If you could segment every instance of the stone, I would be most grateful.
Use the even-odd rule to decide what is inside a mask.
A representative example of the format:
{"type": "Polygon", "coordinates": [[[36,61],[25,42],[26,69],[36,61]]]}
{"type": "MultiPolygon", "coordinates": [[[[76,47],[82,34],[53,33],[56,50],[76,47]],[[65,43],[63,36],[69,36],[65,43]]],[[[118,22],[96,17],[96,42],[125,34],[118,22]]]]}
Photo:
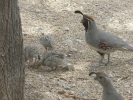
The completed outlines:
{"type": "Polygon", "coordinates": [[[75,52],[76,54],[78,50],[76,48],[72,48],[71,47],[70,52],[75,52]]]}
{"type": "Polygon", "coordinates": [[[73,45],[73,41],[68,39],[61,42],[67,45],[72,46],[73,45]]]}
{"type": "Polygon", "coordinates": [[[67,93],[63,90],[59,90],[58,93],[58,94],[62,94],[67,93]]]}
{"type": "Polygon", "coordinates": [[[115,76],[111,73],[110,73],[107,75],[111,78],[113,78],[115,76]]]}
{"type": "Polygon", "coordinates": [[[70,86],[64,86],[64,89],[69,90],[70,90],[70,86]]]}
{"type": "Polygon", "coordinates": [[[74,95],[74,91],[69,90],[71,91],[67,92],[71,95],[74,95]]]}
{"type": "Polygon", "coordinates": [[[45,30],[41,27],[36,27],[36,30],[45,30]]]}
{"type": "Polygon", "coordinates": [[[69,27],[65,27],[65,31],[69,31],[70,30],[69,27]]]}
{"type": "Polygon", "coordinates": [[[133,73],[133,67],[130,71],[133,73]]]}
{"type": "Polygon", "coordinates": [[[29,34],[26,32],[22,32],[23,35],[26,36],[29,34]]]}
{"type": "Polygon", "coordinates": [[[78,39],[76,39],[76,42],[83,44],[82,40],[78,39]]]}
{"type": "Polygon", "coordinates": [[[82,94],[86,96],[90,95],[89,94],[89,92],[85,90],[84,90],[82,94]]]}

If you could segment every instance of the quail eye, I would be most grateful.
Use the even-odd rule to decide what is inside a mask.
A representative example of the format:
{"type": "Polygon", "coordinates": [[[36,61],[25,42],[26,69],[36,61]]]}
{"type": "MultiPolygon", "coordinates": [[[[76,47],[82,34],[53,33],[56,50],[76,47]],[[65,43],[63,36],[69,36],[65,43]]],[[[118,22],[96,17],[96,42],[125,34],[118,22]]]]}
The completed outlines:
{"type": "Polygon", "coordinates": [[[98,78],[102,79],[104,77],[101,76],[98,78]]]}

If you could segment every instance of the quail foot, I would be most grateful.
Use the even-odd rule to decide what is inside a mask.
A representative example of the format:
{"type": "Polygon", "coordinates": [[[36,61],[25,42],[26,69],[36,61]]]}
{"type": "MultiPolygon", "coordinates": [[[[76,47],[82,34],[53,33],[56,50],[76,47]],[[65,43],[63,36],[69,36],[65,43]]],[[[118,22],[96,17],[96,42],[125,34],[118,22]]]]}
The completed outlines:
{"type": "Polygon", "coordinates": [[[89,75],[90,77],[92,74],[96,74],[96,77],[93,79],[99,82],[103,88],[102,99],[103,100],[124,100],[124,98],[117,92],[115,88],[112,84],[110,79],[109,78],[105,73],[101,72],[90,72],[89,75]]]}
{"type": "Polygon", "coordinates": [[[24,49],[23,51],[25,63],[26,62],[29,60],[28,65],[28,67],[32,65],[33,61],[33,58],[35,58],[35,62],[34,62],[35,64],[39,55],[39,51],[38,46],[34,44],[29,44],[31,45],[27,45],[24,49]]]}
{"type": "Polygon", "coordinates": [[[105,63],[106,67],[109,63],[110,59],[110,53],[116,51],[114,50],[119,50],[123,51],[124,50],[133,51],[133,47],[132,47],[125,42],[120,38],[115,35],[105,32],[97,28],[97,26],[95,20],[94,21],[93,17],[90,16],[82,13],[81,11],[77,10],[76,9],[75,13],[78,13],[82,15],[83,16],[83,20],[82,18],[81,22],[85,28],[85,38],[86,42],[89,46],[92,49],[96,51],[100,54],[101,58],[97,67],[101,66],[103,63],[104,55],[107,54],[108,56],[108,61],[105,63]]]}

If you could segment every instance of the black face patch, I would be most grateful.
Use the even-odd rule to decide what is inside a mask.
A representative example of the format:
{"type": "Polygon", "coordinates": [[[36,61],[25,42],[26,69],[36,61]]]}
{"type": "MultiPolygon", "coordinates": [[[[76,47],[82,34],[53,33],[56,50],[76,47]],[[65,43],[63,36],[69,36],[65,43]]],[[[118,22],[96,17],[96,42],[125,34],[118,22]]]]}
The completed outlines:
{"type": "Polygon", "coordinates": [[[83,20],[82,18],[81,22],[85,28],[86,32],[88,29],[88,20],[87,19],[83,17],[83,20]]]}

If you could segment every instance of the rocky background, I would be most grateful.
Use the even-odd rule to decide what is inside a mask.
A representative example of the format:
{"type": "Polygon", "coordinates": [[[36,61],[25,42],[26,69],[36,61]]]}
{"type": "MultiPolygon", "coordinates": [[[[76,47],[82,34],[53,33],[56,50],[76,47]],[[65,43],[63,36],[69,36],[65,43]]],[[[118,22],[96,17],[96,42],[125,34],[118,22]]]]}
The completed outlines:
{"type": "MultiPolygon", "coordinates": [[[[75,14],[74,11],[76,10],[80,10],[84,13],[93,16],[96,22],[98,27],[102,30],[109,32],[118,36],[122,38],[131,45],[133,46],[133,0],[19,0],[19,4],[22,23],[24,43],[24,46],[31,44],[38,44],[40,50],[40,54],[44,53],[44,49],[39,42],[39,38],[42,33],[49,35],[53,37],[55,42],[55,50],[63,53],[67,55],[67,64],[74,66],[75,70],[64,71],[60,69],[50,72],[46,71],[46,67],[41,67],[37,69],[31,68],[26,68],[25,73],[25,100],[74,100],[73,97],[76,96],[76,100],[79,98],[84,98],[80,100],[87,100],[91,98],[101,100],[102,88],[99,83],[95,82],[93,78],[88,76],[89,71],[92,66],[97,65],[100,58],[99,54],[89,48],[85,41],[84,32],[85,34],[84,28],[80,22],[83,17],[79,14],[75,14]]],[[[113,84],[116,88],[119,93],[127,100],[129,98],[133,98],[133,52],[131,52],[123,51],[125,52],[117,51],[111,54],[111,62],[108,67],[101,66],[97,71],[102,71],[106,72],[109,76],[113,84]]]]}

